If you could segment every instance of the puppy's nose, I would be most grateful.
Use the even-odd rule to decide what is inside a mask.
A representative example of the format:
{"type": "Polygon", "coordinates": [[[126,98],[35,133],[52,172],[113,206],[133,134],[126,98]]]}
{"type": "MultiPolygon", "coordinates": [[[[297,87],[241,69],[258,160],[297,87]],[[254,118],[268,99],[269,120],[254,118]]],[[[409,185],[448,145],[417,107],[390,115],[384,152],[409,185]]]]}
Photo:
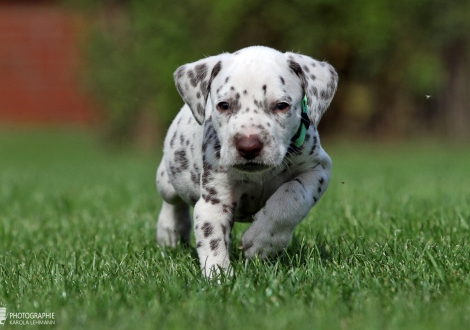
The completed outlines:
{"type": "Polygon", "coordinates": [[[238,152],[240,156],[248,160],[251,160],[259,155],[263,148],[263,144],[258,135],[251,135],[247,136],[245,135],[237,134],[235,137],[235,145],[238,152]]]}

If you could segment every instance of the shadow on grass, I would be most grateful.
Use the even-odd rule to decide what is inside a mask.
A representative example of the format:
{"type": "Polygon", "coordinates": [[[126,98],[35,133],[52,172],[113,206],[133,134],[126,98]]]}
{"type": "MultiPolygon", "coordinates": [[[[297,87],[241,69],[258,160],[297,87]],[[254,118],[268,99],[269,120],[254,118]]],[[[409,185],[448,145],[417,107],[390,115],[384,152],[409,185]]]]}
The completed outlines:
{"type": "Polygon", "coordinates": [[[314,244],[306,242],[303,236],[294,235],[292,240],[288,247],[277,253],[264,259],[256,259],[248,260],[244,257],[243,250],[239,249],[237,242],[232,242],[231,247],[231,258],[233,262],[237,262],[241,264],[248,264],[249,268],[250,263],[257,264],[261,264],[267,266],[272,266],[279,265],[287,269],[301,269],[306,268],[313,263],[323,265],[331,261],[333,257],[331,245],[324,239],[316,239],[314,244]]]}

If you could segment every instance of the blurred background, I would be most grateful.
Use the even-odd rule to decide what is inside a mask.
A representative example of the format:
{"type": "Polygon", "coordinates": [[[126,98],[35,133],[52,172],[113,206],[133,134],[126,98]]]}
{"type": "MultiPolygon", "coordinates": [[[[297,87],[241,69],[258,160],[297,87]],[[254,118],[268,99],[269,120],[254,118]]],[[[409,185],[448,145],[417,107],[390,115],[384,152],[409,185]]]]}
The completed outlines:
{"type": "Polygon", "coordinates": [[[0,4],[0,129],[11,127],[81,127],[97,132],[105,140],[117,145],[124,143],[150,149],[159,147],[167,127],[182,104],[171,77],[177,66],[211,55],[234,51],[250,45],[266,45],[282,51],[296,51],[330,63],[338,70],[340,78],[338,92],[320,125],[322,137],[387,140],[440,139],[470,141],[470,0],[414,0],[400,1],[354,0],[177,0],[167,1],[145,0],[72,0],[51,1],[2,0],[0,4]]]}

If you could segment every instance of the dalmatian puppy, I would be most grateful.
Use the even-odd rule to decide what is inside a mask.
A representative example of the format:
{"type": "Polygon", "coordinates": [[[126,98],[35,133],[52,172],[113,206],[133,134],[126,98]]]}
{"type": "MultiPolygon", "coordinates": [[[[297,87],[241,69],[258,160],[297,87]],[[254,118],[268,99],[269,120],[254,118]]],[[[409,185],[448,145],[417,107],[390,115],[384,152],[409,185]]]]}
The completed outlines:
{"type": "Polygon", "coordinates": [[[242,237],[241,246],[247,258],[264,257],[274,254],[288,245],[296,227],[319,200],[329,185],[332,162],[320,144],[317,126],[335,93],[338,79],[337,74],[331,65],[296,53],[282,53],[267,47],[255,46],[243,49],[232,54],[227,53],[202,59],[179,67],[174,74],[176,86],[185,104],[171,125],[164,143],[164,157],[157,171],[157,186],[163,202],[157,225],[157,241],[164,246],[176,246],[178,242],[189,242],[191,230],[190,206],[194,206],[193,216],[197,250],[203,274],[212,277],[224,272],[232,274],[229,258],[230,234],[235,221],[252,223],[242,237]]]}

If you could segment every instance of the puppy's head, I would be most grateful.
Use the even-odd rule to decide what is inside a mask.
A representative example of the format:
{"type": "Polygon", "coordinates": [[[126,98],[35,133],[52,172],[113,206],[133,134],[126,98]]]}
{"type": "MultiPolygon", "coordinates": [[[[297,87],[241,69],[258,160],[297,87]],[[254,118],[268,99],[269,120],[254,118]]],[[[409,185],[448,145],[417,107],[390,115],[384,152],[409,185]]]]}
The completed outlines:
{"type": "Polygon", "coordinates": [[[206,58],[193,63],[184,65],[177,69],[174,75],[177,88],[184,101],[189,105],[199,125],[210,118],[220,144],[220,165],[225,166],[232,166],[244,172],[256,172],[280,165],[286,154],[289,146],[301,123],[302,99],[306,96],[308,105],[308,115],[311,122],[316,126],[329,105],[337,88],[337,73],[328,63],[317,61],[307,56],[291,53],[282,53],[267,47],[255,46],[243,49],[233,54],[223,54],[206,58]]]}

